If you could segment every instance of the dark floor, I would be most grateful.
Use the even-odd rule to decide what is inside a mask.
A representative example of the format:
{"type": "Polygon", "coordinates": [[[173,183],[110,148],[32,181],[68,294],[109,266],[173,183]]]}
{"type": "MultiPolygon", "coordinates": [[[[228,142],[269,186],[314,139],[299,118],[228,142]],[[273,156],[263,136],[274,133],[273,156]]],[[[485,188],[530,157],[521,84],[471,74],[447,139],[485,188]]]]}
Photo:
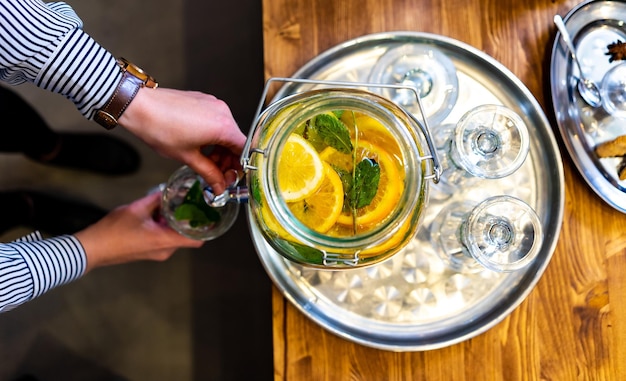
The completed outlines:
{"type": "MultiPolygon", "coordinates": [[[[12,381],[23,375],[33,375],[39,381],[108,380],[149,381],[170,380],[270,380],[273,376],[271,321],[271,281],[264,271],[251,242],[243,208],[239,220],[226,235],[195,250],[182,250],[165,263],[142,262],[96,270],[76,282],[59,288],[0,317],[0,381],[12,381]]],[[[119,0],[67,0],[83,19],[85,29],[116,55],[123,56],[140,65],[159,80],[161,86],[209,92],[226,101],[244,132],[248,131],[262,90],[263,77],[261,1],[257,0],[223,1],[179,0],[130,2],[119,0]]],[[[180,164],[160,157],[122,129],[110,132],[134,144],[142,155],[142,167],[138,174],[112,178],[71,170],[46,167],[15,154],[0,154],[0,189],[27,188],[50,189],[90,200],[106,208],[137,199],[153,186],[164,181],[180,164]]],[[[97,125],[85,121],[65,99],[26,85],[17,89],[55,129],[103,132],[97,125]]],[[[15,238],[28,230],[20,227],[0,237],[3,241],[15,238]]]]}

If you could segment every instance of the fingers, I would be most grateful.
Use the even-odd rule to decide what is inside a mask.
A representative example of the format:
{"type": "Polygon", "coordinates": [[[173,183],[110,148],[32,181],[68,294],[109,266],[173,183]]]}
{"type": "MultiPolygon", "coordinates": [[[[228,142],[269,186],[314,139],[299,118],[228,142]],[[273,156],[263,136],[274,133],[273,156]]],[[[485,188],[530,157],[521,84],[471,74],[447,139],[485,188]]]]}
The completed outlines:
{"type": "Polygon", "coordinates": [[[162,193],[161,191],[154,191],[141,198],[134,201],[128,206],[136,214],[141,218],[145,218],[149,217],[158,222],[156,217],[160,208],[162,193]]]}
{"type": "Polygon", "coordinates": [[[213,117],[213,121],[218,127],[219,135],[214,143],[226,148],[231,152],[237,155],[241,154],[247,138],[241,130],[233,117],[228,105],[219,99],[215,99],[212,103],[216,110],[220,110],[213,117]]]}
{"type": "Polygon", "coordinates": [[[216,146],[208,156],[211,160],[217,164],[222,172],[225,172],[232,169],[238,170],[242,169],[240,161],[240,156],[235,154],[227,149],[221,146],[216,146]]]}
{"type": "Polygon", "coordinates": [[[149,210],[153,211],[160,207],[161,200],[162,196],[162,192],[160,191],[155,191],[157,192],[152,192],[149,194],[138,200],[136,201],[139,203],[149,210]]]}
{"type": "Polygon", "coordinates": [[[241,154],[247,138],[236,125],[235,127],[230,129],[231,133],[227,136],[226,140],[221,143],[221,145],[227,148],[232,152],[237,155],[241,154]]]}
{"type": "Polygon", "coordinates": [[[215,194],[222,194],[226,189],[226,180],[222,171],[214,161],[198,152],[188,162],[190,167],[197,173],[212,187],[215,194]]]}
{"type": "Polygon", "coordinates": [[[240,179],[240,173],[238,170],[234,169],[230,169],[225,172],[224,173],[225,180],[229,187],[230,186],[236,184],[240,179]]]}
{"type": "Polygon", "coordinates": [[[162,192],[155,192],[136,201],[135,205],[148,212],[150,216],[158,215],[158,219],[152,218],[151,224],[154,223],[153,228],[159,229],[161,238],[168,241],[165,245],[164,252],[170,251],[170,255],[162,255],[165,260],[179,247],[196,248],[202,246],[203,242],[186,237],[180,234],[170,227],[166,220],[158,211],[160,207],[162,192]]]}
{"type": "Polygon", "coordinates": [[[238,157],[226,148],[217,145],[210,154],[206,156],[200,152],[195,152],[185,160],[191,168],[203,178],[212,187],[215,194],[220,194],[224,192],[228,186],[234,183],[238,180],[242,167],[238,157]]]}
{"type": "Polygon", "coordinates": [[[182,247],[187,248],[197,248],[201,247],[205,242],[201,240],[198,240],[183,236],[168,226],[162,226],[162,238],[168,240],[168,247],[167,249],[172,251],[172,253],[177,249],[182,247]]]}

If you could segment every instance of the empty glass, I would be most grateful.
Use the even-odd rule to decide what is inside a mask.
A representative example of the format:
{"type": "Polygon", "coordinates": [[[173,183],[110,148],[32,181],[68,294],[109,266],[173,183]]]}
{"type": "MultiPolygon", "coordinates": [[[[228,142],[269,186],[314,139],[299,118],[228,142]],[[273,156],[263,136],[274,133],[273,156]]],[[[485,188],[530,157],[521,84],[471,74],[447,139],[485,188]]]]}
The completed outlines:
{"type": "MultiPolygon", "coordinates": [[[[458,95],[458,80],[453,62],[444,54],[433,46],[414,44],[407,44],[391,49],[381,56],[373,68],[368,81],[374,83],[409,86],[417,89],[424,111],[424,116],[433,125],[441,123],[449,114],[456,102],[458,95]]],[[[377,88],[374,90],[414,114],[421,113],[414,93],[406,89],[377,88]]]]}
{"type": "Polygon", "coordinates": [[[440,257],[451,269],[461,272],[475,272],[487,269],[498,272],[510,272],[522,269],[530,264],[540,251],[543,238],[541,222],[535,211],[525,202],[512,196],[502,195],[489,198],[477,204],[466,201],[450,204],[439,212],[430,226],[431,240],[440,257]]]}
{"type": "Polygon", "coordinates": [[[433,186],[434,190],[449,195],[479,179],[498,179],[509,175],[516,171],[524,162],[529,151],[529,134],[526,125],[519,115],[507,107],[499,105],[482,105],[472,109],[463,115],[456,125],[447,124],[436,127],[433,136],[439,151],[443,172],[439,183],[433,186]]]}
{"type": "Polygon", "coordinates": [[[601,87],[602,106],[608,113],[617,118],[626,118],[626,63],[620,63],[609,70],[604,76],[602,80],[601,87]]]}

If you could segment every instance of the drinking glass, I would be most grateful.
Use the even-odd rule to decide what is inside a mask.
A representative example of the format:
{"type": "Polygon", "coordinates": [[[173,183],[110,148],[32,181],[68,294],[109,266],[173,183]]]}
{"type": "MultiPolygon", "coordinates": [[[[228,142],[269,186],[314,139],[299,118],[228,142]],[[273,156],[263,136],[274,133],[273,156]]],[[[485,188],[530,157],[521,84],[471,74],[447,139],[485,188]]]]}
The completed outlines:
{"type": "Polygon", "coordinates": [[[231,228],[238,216],[239,208],[239,202],[247,198],[247,193],[237,185],[241,179],[238,177],[227,189],[222,195],[215,195],[203,178],[187,166],[182,166],[173,173],[162,187],[161,215],[173,229],[183,235],[193,239],[208,241],[216,238],[222,235],[231,228]]]}
{"type": "Polygon", "coordinates": [[[526,125],[519,115],[507,107],[499,105],[482,105],[472,109],[463,115],[456,125],[445,124],[435,127],[433,134],[435,143],[438,149],[443,171],[439,183],[433,185],[433,189],[445,195],[449,195],[479,179],[496,179],[508,176],[516,171],[524,162],[529,151],[530,138],[526,125]]]}
{"type": "Polygon", "coordinates": [[[621,63],[611,68],[603,77],[601,85],[601,95],[603,108],[611,115],[617,118],[626,118],[626,63],[621,63]]]}
{"type": "Polygon", "coordinates": [[[540,251],[543,238],[541,222],[535,211],[524,201],[508,195],[492,196],[477,204],[466,201],[452,203],[440,211],[430,226],[431,240],[440,257],[451,269],[461,272],[475,272],[487,269],[497,272],[510,272],[522,269],[529,265],[540,251]]]}
{"type": "MultiPolygon", "coordinates": [[[[424,111],[424,116],[432,125],[441,123],[449,114],[455,104],[458,97],[458,80],[453,62],[444,54],[433,46],[414,44],[406,44],[389,50],[378,59],[369,76],[369,82],[379,84],[385,84],[409,86],[417,89],[424,111]]],[[[414,93],[407,89],[383,88],[376,88],[374,90],[414,114],[421,113],[414,93]]]]}

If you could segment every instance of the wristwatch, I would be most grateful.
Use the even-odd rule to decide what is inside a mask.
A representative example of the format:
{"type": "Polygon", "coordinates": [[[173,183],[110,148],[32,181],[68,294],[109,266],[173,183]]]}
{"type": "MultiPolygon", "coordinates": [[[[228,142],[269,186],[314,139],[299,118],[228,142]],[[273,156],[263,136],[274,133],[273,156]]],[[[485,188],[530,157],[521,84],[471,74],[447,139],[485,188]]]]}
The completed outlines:
{"type": "Polygon", "coordinates": [[[102,125],[105,129],[110,130],[117,126],[118,120],[137,93],[141,87],[157,88],[158,84],[154,79],[140,68],[123,58],[118,58],[117,63],[121,66],[122,78],[115,91],[107,103],[100,109],[96,111],[93,120],[102,125]]]}

